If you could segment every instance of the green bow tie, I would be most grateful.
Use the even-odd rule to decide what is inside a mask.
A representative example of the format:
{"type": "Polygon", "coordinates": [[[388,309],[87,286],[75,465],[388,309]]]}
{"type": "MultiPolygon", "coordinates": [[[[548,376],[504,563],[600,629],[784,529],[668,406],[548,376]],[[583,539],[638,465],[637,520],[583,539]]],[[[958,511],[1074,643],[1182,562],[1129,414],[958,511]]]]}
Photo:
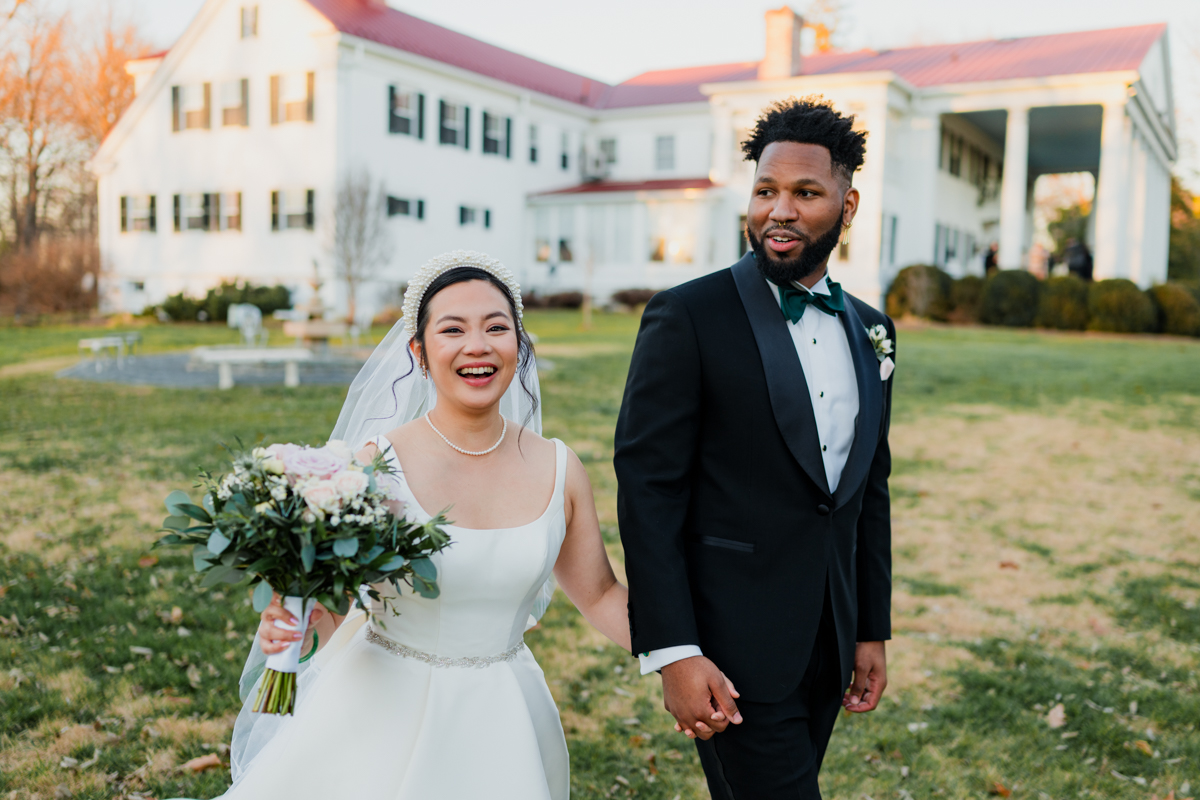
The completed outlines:
{"type": "Polygon", "coordinates": [[[827,314],[835,316],[844,310],[844,297],[840,285],[831,281],[827,283],[830,292],[828,296],[790,287],[778,287],[781,303],[781,309],[784,315],[790,322],[795,323],[801,319],[807,306],[811,305],[827,314]]]}

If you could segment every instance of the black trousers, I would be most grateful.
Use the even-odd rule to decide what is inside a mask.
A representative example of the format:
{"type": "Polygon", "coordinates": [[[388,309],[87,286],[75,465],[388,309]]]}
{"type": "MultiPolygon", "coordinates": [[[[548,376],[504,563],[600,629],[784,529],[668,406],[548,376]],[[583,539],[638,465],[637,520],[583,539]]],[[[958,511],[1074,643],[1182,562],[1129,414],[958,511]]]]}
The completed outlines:
{"type": "Polygon", "coordinates": [[[839,714],[845,687],[841,685],[836,631],[827,589],[820,625],[810,660],[800,684],[792,694],[777,703],[737,702],[744,719],[740,725],[730,725],[706,741],[697,739],[696,743],[712,800],[821,800],[817,778],[833,728],[839,714]]]}

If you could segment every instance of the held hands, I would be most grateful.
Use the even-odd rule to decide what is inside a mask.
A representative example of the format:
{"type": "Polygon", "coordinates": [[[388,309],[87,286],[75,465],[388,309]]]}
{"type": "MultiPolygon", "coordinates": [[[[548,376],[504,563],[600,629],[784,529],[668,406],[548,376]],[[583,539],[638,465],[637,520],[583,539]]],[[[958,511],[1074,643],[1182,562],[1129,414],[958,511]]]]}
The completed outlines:
{"type": "Polygon", "coordinates": [[[887,685],[885,642],[860,642],[856,644],[854,675],[852,684],[843,697],[843,707],[850,713],[862,713],[874,710],[877,706],[887,685]]]}
{"type": "Polygon", "coordinates": [[[676,719],[675,730],[685,733],[689,738],[709,739],[715,733],[724,731],[730,723],[741,724],[742,718],[733,699],[740,696],[734,686],[712,661],[702,656],[694,656],[666,665],[662,670],[664,706],[676,719]]]}
{"type": "Polygon", "coordinates": [[[294,626],[299,622],[296,618],[282,607],[279,594],[275,593],[271,603],[260,615],[261,622],[258,630],[262,652],[266,655],[273,655],[283,652],[288,646],[297,641],[309,641],[318,621],[324,616],[325,611],[321,603],[314,603],[314,607],[310,615],[307,632],[288,630],[275,624],[278,620],[294,626]]]}

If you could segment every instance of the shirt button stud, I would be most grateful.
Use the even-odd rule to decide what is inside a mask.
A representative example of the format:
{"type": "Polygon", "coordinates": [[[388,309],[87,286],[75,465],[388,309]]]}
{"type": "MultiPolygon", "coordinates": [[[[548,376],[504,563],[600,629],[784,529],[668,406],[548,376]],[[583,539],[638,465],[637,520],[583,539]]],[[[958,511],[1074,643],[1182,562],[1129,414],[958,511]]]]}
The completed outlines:
{"type": "Polygon", "coordinates": [[[827,451],[827,447],[826,445],[822,445],[822,452],[826,452],[827,451]]]}
{"type": "Polygon", "coordinates": [[[825,394],[822,390],[819,394],[819,396],[823,398],[825,394]]]}
{"type": "Polygon", "coordinates": [[[817,344],[817,342],[816,338],[813,338],[812,341],[813,344],[817,344]]]}
{"type": "Polygon", "coordinates": [[[828,515],[830,512],[830,508],[825,504],[820,504],[815,508],[819,515],[824,516],[828,515]]]}

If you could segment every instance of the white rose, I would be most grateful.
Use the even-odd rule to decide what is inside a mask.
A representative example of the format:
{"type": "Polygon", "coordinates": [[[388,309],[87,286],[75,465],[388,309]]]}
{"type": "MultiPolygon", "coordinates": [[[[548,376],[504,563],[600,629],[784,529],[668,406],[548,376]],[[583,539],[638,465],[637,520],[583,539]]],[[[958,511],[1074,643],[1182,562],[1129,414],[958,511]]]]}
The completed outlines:
{"type": "Polygon", "coordinates": [[[335,475],[331,480],[334,487],[343,498],[347,500],[361,495],[367,488],[370,482],[368,476],[361,472],[346,470],[335,475]]]}
{"type": "Polygon", "coordinates": [[[340,496],[331,481],[318,481],[307,486],[300,492],[310,510],[316,513],[320,512],[322,515],[327,512],[336,510],[340,505],[340,496]]]}
{"type": "Polygon", "coordinates": [[[269,457],[263,461],[263,469],[267,472],[275,475],[279,475],[283,474],[285,468],[282,460],[276,457],[269,457]]]}
{"type": "Polygon", "coordinates": [[[325,449],[330,451],[335,455],[348,463],[352,461],[354,454],[350,447],[343,440],[330,439],[325,446],[325,449]]]}
{"type": "Polygon", "coordinates": [[[261,460],[267,458],[270,454],[266,448],[259,447],[255,447],[252,451],[252,456],[257,459],[261,460]]]}

